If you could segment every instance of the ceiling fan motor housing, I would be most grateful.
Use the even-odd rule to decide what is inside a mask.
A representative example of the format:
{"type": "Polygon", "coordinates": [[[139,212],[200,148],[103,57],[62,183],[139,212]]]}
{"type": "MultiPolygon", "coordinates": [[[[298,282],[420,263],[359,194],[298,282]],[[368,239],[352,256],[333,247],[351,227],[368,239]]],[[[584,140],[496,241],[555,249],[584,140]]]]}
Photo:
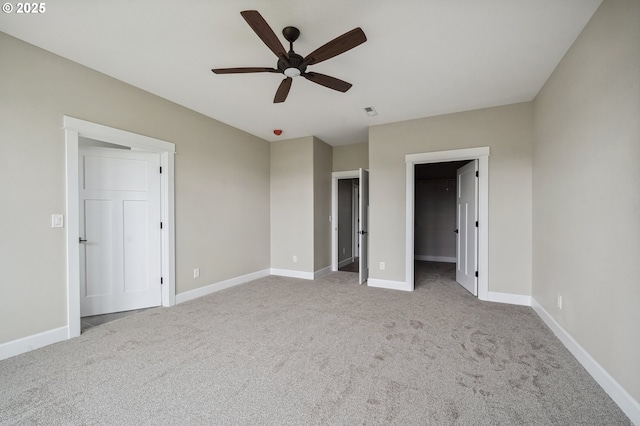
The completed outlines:
{"type": "Polygon", "coordinates": [[[288,53],[289,59],[281,58],[278,60],[277,67],[282,73],[288,68],[297,68],[302,75],[306,70],[307,66],[306,64],[302,66],[304,58],[300,55],[297,54],[291,50],[288,53]]]}

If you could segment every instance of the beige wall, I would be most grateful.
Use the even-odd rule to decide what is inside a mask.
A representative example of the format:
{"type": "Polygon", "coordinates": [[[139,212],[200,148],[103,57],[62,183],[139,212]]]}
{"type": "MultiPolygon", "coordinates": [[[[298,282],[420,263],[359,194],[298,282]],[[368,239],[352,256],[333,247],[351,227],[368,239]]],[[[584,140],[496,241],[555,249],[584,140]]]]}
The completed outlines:
{"type": "Polygon", "coordinates": [[[342,146],[337,146],[333,147],[333,172],[358,170],[359,168],[368,169],[369,165],[369,158],[368,143],[361,143],[342,146]]]}
{"type": "Polygon", "coordinates": [[[314,137],[313,144],[313,174],[314,180],[313,185],[314,207],[314,271],[318,271],[331,266],[331,225],[330,218],[331,214],[332,160],[332,147],[321,140],[314,137]]]}
{"type": "Polygon", "coordinates": [[[331,261],[331,238],[329,218],[331,214],[331,181],[332,147],[315,137],[305,137],[293,139],[271,142],[271,268],[308,273],[314,272],[329,266],[331,261]],[[293,256],[297,256],[297,261],[293,262],[293,256]]]}
{"type": "Polygon", "coordinates": [[[636,399],[640,400],[640,284],[637,271],[640,247],[640,0],[605,0],[544,86],[534,101],[534,123],[535,135],[533,163],[534,188],[533,197],[533,296],[562,327],[636,399]],[[557,308],[557,294],[563,297],[563,310],[557,308]]]}
{"type": "Polygon", "coordinates": [[[369,152],[370,188],[370,277],[384,280],[405,281],[405,154],[488,146],[492,149],[489,163],[489,291],[526,295],[531,295],[531,193],[532,103],[523,103],[511,105],[377,126],[370,128],[369,152]],[[387,268],[381,272],[376,266],[383,260],[387,268]]]}
{"type": "Polygon", "coordinates": [[[0,33],[0,50],[2,57],[0,77],[0,214],[5,224],[0,229],[0,290],[0,343],[46,331],[66,325],[65,229],[50,227],[51,213],[65,213],[65,153],[63,116],[67,115],[176,143],[175,173],[177,292],[181,292],[269,267],[269,146],[267,142],[18,40],[0,33]],[[193,267],[200,267],[201,278],[192,279],[193,267]]]}
{"type": "Polygon", "coordinates": [[[314,215],[313,168],[314,137],[306,137],[294,139],[271,142],[271,268],[305,272],[313,272],[314,264],[314,228],[313,219],[314,215]],[[297,262],[293,262],[293,256],[297,256],[297,262]]]}

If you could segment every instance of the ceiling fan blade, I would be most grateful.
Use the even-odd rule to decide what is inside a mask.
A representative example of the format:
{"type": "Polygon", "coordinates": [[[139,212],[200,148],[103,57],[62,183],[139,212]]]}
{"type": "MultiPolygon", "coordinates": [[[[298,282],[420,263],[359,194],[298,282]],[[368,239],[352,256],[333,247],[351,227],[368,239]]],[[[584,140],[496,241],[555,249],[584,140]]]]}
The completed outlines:
{"type": "Polygon", "coordinates": [[[358,27],[336,38],[320,47],[305,57],[303,63],[308,64],[316,64],[343,53],[363,43],[367,40],[365,35],[361,28],[358,27]]]}
{"type": "Polygon", "coordinates": [[[223,74],[244,73],[252,73],[269,72],[273,72],[278,73],[281,72],[273,68],[257,67],[243,67],[239,68],[226,68],[212,69],[212,72],[216,74],[223,74]]]}
{"type": "Polygon", "coordinates": [[[287,77],[287,78],[283,80],[278,88],[274,98],[274,103],[281,103],[285,101],[287,97],[291,87],[293,79],[291,77],[287,77]]]}
{"type": "Polygon", "coordinates": [[[352,84],[342,80],[326,75],[314,72],[304,73],[303,75],[306,79],[313,82],[326,87],[337,91],[344,92],[348,91],[352,86],[352,84]]]}
{"type": "Polygon", "coordinates": [[[258,36],[277,57],[288,57],[287,52],[271,28],[258,11],[254,10],[241,11],[241,14],[249,25],[258,36]]]}

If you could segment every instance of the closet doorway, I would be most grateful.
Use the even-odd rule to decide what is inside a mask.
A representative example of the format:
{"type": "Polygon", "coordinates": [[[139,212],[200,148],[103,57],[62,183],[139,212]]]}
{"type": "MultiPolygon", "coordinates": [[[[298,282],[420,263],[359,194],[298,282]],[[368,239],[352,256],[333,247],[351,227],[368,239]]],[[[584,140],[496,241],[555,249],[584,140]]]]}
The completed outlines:
{"type": "Polygon", "coordinates": [[[437,163],[415,164],[415,198],[414,257],[416,261],[447,263],[452,264],[451,268],[441,265],[442,271],[450,271],[453,279],[469,292],[477,296],[476,270],[477,266],[477,178],[477,160],[466,160],[437,163]]]}
{"type": "MultiPolygon", "coordinates": [[[[405,155],[406,177],[406,246],[405,259],[406,263],[405,276],[405,290],[410,291],[414,290],[415,280],[415,258],[416,252],[414,247],[415,227],[415,189],[416,185],[415,174],[416,165],[460,161],[467,162],[473,166],[473,171],[458,169],[468,178],[473,176],[471,187],[475,187],[474,196],[476,203],[475,207],[467,204],[467,197],[459,197],[463,207],[469,211],[475,210],[476,216],[469,215],[465,217],[464,229],[459,226],[455,229],[468,231],[467,236],[472,236],[476,238],[468,241],[467,247],[475,246],[475,255],[467,256],[465,260],[475,260],[475,264],[468,262],[464,272],[472,274],[473,288],[467,289],[476,295],[481,300],[488,300],[489,287],[488,274],[489,186],[489,165],[490,147],[479,147],[445,151],[438,151],[405,155]]],[[[456,249],[457,263],[460,259],[458,250],[465,246],[461,246],[456,249]]]]}

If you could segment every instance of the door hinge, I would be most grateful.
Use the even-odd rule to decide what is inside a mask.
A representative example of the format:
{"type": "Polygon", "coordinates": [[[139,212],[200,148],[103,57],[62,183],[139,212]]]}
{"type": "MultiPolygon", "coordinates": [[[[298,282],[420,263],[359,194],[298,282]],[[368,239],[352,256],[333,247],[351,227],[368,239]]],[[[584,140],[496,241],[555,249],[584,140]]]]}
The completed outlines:
{"type": "Polygon", "coordinates": [[[160,279],[160,283],[162,286],[163,282],[163,277],[161,277],[160,279]]]}
{"type": "Polygon", "coordinates": [[[479,171],[476,171],[475,173],[476,177],[479,177],[479,171]]]}
{"type": "Polygon", "coordinates": [[[478,271],[475,271],[475,277],[478,277],[478,271]]]}
{"type": "Polygon", "coordinates": [[[160,222],[160,229],[163,229],[163,222],[160,222]]]}
{"type": "Polygon", "coordinates": [[[160,166],[159,169],[160,174],[162,174],[162,166],[160,166]]]}
{"type": "Polygon", "coordinates": [[[478,221],[475,222],[475,223],[476,228],[477,227],[479,226],[478,221]]]}

